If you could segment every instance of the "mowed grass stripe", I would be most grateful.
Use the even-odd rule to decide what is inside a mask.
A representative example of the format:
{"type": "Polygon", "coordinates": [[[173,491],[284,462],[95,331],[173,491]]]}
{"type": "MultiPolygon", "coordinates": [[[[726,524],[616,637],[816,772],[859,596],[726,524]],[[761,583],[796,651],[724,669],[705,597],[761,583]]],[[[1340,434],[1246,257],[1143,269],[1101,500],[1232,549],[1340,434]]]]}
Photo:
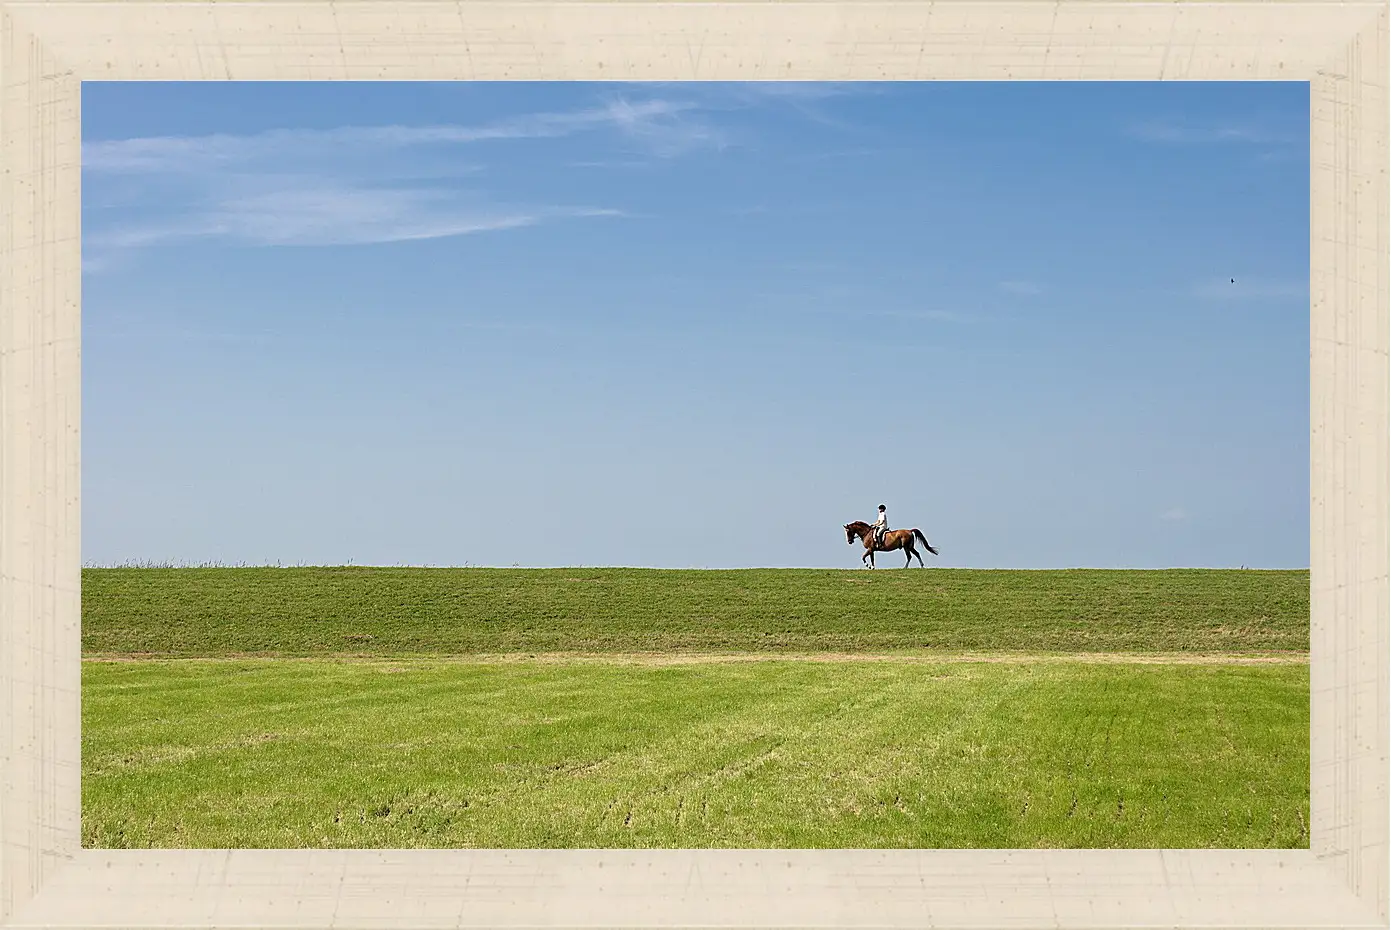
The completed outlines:
{"type": "Polygon", "coordinates": [[[1309,641],[1309,571],[1183,570],[1156,571],[796,570],[680,571],[626,569],[446,569],[344,568],[84,569],[82,642],[85,655],[203,656],[446,655],[525,653],[886,653],[912,651],[1055,653],[1180,653],[1233,654],[1307,652],[1309,641]]]}
{"type": "Polygon", "coordinates": [[[112,847],[855,848],[922,847],[1305,848],[1309,840],[1308,664],[1231,665],[1086,663],[707,662],[681,665],[250,660],[83,663],[83,845],[112,847]]]}

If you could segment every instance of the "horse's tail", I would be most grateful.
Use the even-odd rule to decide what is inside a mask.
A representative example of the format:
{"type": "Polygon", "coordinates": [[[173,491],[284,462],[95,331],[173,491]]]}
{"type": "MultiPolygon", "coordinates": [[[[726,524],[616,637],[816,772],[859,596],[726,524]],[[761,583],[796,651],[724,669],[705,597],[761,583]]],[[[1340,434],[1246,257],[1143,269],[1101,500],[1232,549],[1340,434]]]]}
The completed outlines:
{"type": "Polygon", "coordinates": [[[913,535],[918,539],[931,554],[938,555],[939,551],[933,547],[919,529],[915,528],[912,531],[913,535]]]}

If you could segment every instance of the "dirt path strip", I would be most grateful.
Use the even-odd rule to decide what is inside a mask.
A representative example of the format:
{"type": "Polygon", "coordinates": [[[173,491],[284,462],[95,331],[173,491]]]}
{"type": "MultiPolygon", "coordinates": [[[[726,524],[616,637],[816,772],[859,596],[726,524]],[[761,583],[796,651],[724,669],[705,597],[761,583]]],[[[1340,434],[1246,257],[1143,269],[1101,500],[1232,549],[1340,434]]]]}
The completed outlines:
{"type": "Polygon", "coordinates": [[[1220,653],[1088,653],[1069,654],[909,653],[880,654],[850,653],[522,653],[459,655],[332,655],[305,657],[245,654],[210,657],[174,657],[155,655],[83,655],[83,662],[120,663],[192,663],[266,661],[287,662],[332,662],[348,664],[504,664],[527,663],[552,664],[608,664],[653,666],[763,662],[853,663],[858,662],[878,662],[926,665],[984,663],[1024,664],[1037,663],[1230,665],[1309,664],[1308,652],[1252,654],[1220,653]]]}

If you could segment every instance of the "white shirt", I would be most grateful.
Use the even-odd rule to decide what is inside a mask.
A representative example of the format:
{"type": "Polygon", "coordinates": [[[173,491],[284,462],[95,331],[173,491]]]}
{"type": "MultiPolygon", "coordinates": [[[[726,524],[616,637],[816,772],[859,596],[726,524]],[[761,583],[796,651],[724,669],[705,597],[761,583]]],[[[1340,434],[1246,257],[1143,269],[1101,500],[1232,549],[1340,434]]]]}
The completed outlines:
{"type": "Polygon", "coordinates": [[[886,511],[881,511],[873,527],[882,527],[887,529],[887,516],[886,511]]]}

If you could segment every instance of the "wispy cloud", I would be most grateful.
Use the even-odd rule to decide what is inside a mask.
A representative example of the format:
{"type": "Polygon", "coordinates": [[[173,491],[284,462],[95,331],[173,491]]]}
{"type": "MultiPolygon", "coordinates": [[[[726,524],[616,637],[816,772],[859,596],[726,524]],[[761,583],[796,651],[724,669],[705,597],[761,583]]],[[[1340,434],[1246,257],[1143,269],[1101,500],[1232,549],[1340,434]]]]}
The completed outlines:
{"type": "Polygon", "coordinates": [[[643,103],[631,104],[624,100],[614,100],[601,111],[605,120],[626,137],[636,151],[662,158],[675,157],[696,149],[709,148],[722,150],[732,144],[727,133],[706,120],[695,115],[696,105],[687,101],[679,104],[668,101],[647,101],[643,103]]]}
{"type": "Polygon", "coordinates": [[[655,140],[663,152],[672,152],[674,138],[693,144],[713,138],[714,133],[702,125],[690,126],[680,116],[697,108],[693,103],[653,99],[635,102],[616,97],[600,106],[570,112],[531,114],[474,126],[451,124],[424,125],[348,126],[326,129],[282,129],[244,135],[215,134],[189,137],[169,136],[100,141],[83,145],[83,170],[108,173],[199,172],[217,168],[245,168],[256,163],[328,158],[336,161],[355,154],[378,157],[383,150],[425,146],[443,146],[497,140],[558,138],[589,130],[612,128],[637,138],[655,140]]]}
{"type": "Polygon", "coordinates": [[[856,128],[843,118],[829,112],[828,107],[833,101],[853,97],[863,97],[887,93],[889,88],[882,82],[769,81],[738,82],[658,82],[646,85],[656,91],[698,102],[700,108],[712,112],[727,112],[767,109],[791,110],[809,121],[843,130],[852,130],[856,128]]]}
{"type": "Polygon", "coordinates": [[[673,81],[647,83],[642,86],[656,92],[662,92],[670,96],[681,95],[686,98],[700,100],[707,106],[726,108],[762,104],[818,101],[855,96],[879,95],[887,91],[884,82],[857,81],[765,80],[767,81],[699,82],[673,81]]]}
{"type": "Polygon", "coordinates": [[[523,227],[559,217],[618,216],[621,211],[604,209],[547,208],[532,210],[479,209],[453,203],[447,194],[397,189],[361,189],[322,187],[315,189],[280,189],[242,198],[224,200],[195,215],[163,223],[127,226],[87,237],[90,244],[100,248],[130,249],[182,238],[222,238],[245,244],[266,246],[285,245],[315,246],[381,243],[436,238],[523,227]]]}
{"type": "Polygon", "coordinates": [[[93,273],[116,267],[133,251],[179,240],[214,239],[250,246],[307,246],[360,245],[443,238],[533,226],[543,222],[572,218],[622,216],[617,209],[556,206],[496,206],[474,202],[449,190],[359,186],[309,177],[297,179],[279,178],[250,192],[220,192],[175,205],[156,219],[124,219],[98,224],[84,237],[84,270],[93,273]]]}
{"type": "Polygon", "coordinates": [[[649,156],[674,157],[699,146],[719,144],[716,131],[682,116],[694,106],[680,101],[613,99],[599,106],[569,112],[526,115],[481,125],[353,126],[324,129],[284,129],[244,135],[163,136],[92,142],[84,146],[84,164],[96,202],[85,216],[84,269],[91,273],[115,267],[132,251],[176,240],[219,239],[259,246],[368,244],[448,237],[519,228],[567,218],[622,216],[621,209],[588,205],[498,204],[482,193],[461,188],[460,181],[481,171],[480,166],[453,158],[461,144],[504,139],[542,139],[607,128],[649,156]]]}
{"type": "Polygon", "coordinates": [[[1160,520],[1166,522],[1183,522],[1188,520],[1189,514],[1183,508],[1172,508],[1162,512],[1159,516],[1160,520]]]}
{"type": "Polygon", "coordinates": [[[823,100],[842,97],[876,94],[884,92],[883,85],[877,82],[793,81],[749,81],[733,84],[735,88],[747,96],[782,101],[806,101],[823,100]]]}
{"type": "Polygon", "coordinates": [[[1138,140],[1156,143],[1180,145],[1221,144],[1275,145],[1292,145],[1306,140],[1296,134],[1250,123],[1233,122],[1221,124],[1198,125],[1182,120],[1153,119],[1132,124],[1126,128],[1126,134],[1138,140]]]}
{"type": "Polygon", "coordinates": [[[660,96],[651,83],[571,111],[526,114],[475,124],[392,125],[278,129],[240,135],[157,136],[94,141],[83,145],[83,165],[88,197],[84,220],[84,270],[94,272],[112,268],[140,249],[180,240],[217,239],[258,246],[367,244],[447,237],[522,228],[565,218],[631,216],[612,205],[499,203],[498,191],[466,190],[468,178],[488,179],[482,163],[491,141],[559,139],[584,134],[608,134],[611,144],[597,158],[575,159],[571,166],[631,168],[703,151],[721,151],[736,143],[729,130],[713,121],[716,113],[770,104],[794,106],[810,115],[816,102],[867,90],[856,84],[761,84],[671,85],[682,89],[660,96]]]}
{"type": "Polygon", "coordinates": [[[850,82],[767,81],[763,82],[747,82],[735,85],[736,92],[746,102],[754,104],[770,104],[790,107],[812,122],[845,130],[854,128],[847,121],[828,113],[824,105],[833,99],[882,93],[883,89],[873,82],[850,82]]]}

